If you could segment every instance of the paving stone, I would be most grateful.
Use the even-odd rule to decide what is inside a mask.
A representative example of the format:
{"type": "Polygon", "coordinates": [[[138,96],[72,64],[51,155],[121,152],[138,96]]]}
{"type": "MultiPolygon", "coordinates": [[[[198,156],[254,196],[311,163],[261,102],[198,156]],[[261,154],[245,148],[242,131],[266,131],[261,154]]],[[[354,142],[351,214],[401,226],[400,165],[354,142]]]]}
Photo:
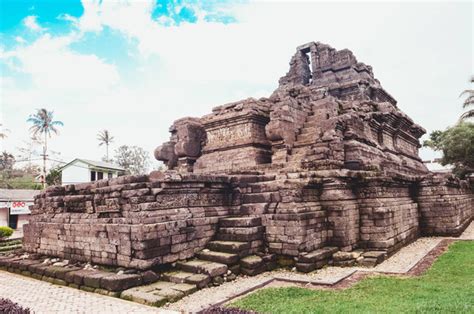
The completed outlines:
{"type": "Polygon", "coordinates": [[[172,289],[174,288],[172,287],[170,288],[162,289],[154,291],[153,294],[164,297],[165,298],[171,302],[175,302],[180,299],[184,297],[186,295],[181,291],[172,289]]]}
{"type": "Polygon", "coordinates": [[[147,292],[141,291],[137,289],[133,288],[125,290],[121,293],[120,297],[123,299],[143,304],[159,307],[167,303],[169,301],[166,297],[159,295],[147,292]]]}

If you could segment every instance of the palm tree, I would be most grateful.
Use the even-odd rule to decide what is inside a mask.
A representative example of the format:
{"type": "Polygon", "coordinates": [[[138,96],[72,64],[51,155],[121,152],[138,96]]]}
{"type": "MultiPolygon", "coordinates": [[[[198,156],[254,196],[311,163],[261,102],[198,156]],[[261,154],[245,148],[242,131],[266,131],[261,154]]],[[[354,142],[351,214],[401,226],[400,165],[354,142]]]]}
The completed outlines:
{"type": "Polygon", "coordinates": [[[98,133],[97,138],[99,141],[99,146],[105,145],[106,147],[106,160],[109,161],[109,145],[113,142],[114,138],[110,133],[108,130],[104,129],[98,133]]]}
{"type": "MultiPolygon", "coordinates": [[[[468,95],[463,104],[463,108],[466,108],[474,105],[474,90],[470,89],[463,91],[460,96],[461,97],[467,94],[468,95]]],[[[462,114],[460,118],[461,121],[469,118],[474,117],[474,109],[471,109],[462,114]]],[[[474,83],[474,76],[472,76],[470,80],[471,83],[474,83]]]]}
{"type": "Polygon", "coordinates": [[[47,145],[47,141],[48,137],[51,137],[51,132],[58,134],[59,132],[56,126],[64,126],[63,122],[53,120],[53,111],[48,111],[44,108],[41,109],[37,109],[37,112],[29,117],[26,121],[34,124],[30,127],[30,131],[35,138],[38,135],[44,135],[43,155],[43,171],[42,180],[43,188],[45,187],[46,169],[47,145]]]}

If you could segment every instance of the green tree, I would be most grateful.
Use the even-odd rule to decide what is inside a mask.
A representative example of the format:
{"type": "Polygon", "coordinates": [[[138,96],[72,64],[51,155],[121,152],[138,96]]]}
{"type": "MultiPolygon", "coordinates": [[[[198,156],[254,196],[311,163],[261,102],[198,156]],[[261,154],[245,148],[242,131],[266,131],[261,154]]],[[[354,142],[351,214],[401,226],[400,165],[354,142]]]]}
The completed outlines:
{"type": "Polygon", "coordinates": [[[15,163],[15,159],[13,155],[12,154],[7,152],[8,151],[3,151],[0,156],[0,171],[5,172],[11,172],[15,163]]]}
{"type": "MultiPolygon", "coordinates": [[[[465,95],[467,95],[467,96],[463,103],[463,108],[465,109],[469,107],[474,106],[474,90],[472,89],[467,89],[469,90],[465,90],[461,93],[461,97],[465,95]]],[[[474,109],[471,109],[462,114],[460,118],[461,121],[470,118],[474,117],[474,109]]],[[[472,76],[470,80],[470,84],[474,83],[474,76],[472,76]]]]}
{"type": "Polygon", "coordinates": [[[98,133],[97,138],[99,141],[99,146],[101,146],[105,145],[106,147],[106,160],[107,162],[110,161],[109,158],[109,145],[113,142],[114,138],[110,133],[108,130],[104,129],[98,133]]]}
{"type": "Polygon", "coordinates": [[[150,160],[149,153],[140,147],[123,145],[115,150],[115,155],[114,162],[125,169],[128,174],[145,174],[148,170],[150,164],[150,160]]]}
{"type": "Polygon", "coordinates": [[[47,148],[47,139],[51,137],[51,133],[58,134],[59,132],[56,126],[64,126],[63,122],[54,120],[54,115],[53,111],[48,111],[44,108],[38,109],[36,113],[30,116],[27,120],[27,122],[31,122],[33,124],[30,128],[30,132],[31,132],[33,136],[42,135],[44,136],[43,155],[43,170],[42,179],[43,187],[45,187],[46,183],[45,179],[47,171],[46,170],[47,148]]]}
{"type": "Polygon", "coordinates": [[[14,168],[15,164],[15,159],[13,155],[7,152],[3,152],[0,156],[0,188],[7,189],[41,189],[41,185],[37,184],[35,181],[37,173],[34,171],[33,167],[26,169],[20,169],[14,168]]]}
{"type": "Polygon", "coordinates": [[[61,172],[58,167],[54,168],[52,168],[46,177],[46,182],[48,186],[56,185],[60,185],[62,183],[61,180],[61,172]]]}
{"type": "Polygon", "coordinates": [[[430,139],[424,142],[424,146],[429,147],[437,151],[440,151],[444,154],[441,160],[441,165],[454,165],[453,173],[462,178],[474,172],[474,123],[462,122],[444,131],[435,131],[430,134],[430,139]]]}

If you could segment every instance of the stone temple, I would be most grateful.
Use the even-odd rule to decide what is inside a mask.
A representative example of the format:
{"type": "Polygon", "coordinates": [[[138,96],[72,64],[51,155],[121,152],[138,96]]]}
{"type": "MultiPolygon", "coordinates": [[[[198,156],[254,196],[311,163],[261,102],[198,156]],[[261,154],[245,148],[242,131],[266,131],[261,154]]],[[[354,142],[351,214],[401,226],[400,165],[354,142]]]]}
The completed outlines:
{"type": "MultiPolygon", "coordinates": [[[[430,173],[418,156],[419,139],[426,131],[397,107],[397,101],[386,91],[374,76],[372,67],[358,61],[350,50],[338,50],[317,41],[297,47],[287,74],[280,78],[278,87],[269,98],[248,99],[216,107],[207,116],[180,118],[170,128],[170,140],[155,149],[155,157],[167,165],[168,170],[140,176],[127,176],[85,184],[49,187],[35,199],[30,223],[24,227],[24,248],[29,252],[100,264],[145,269],[193,258],[223,263],[230,267],[249,254],[260,256],[265,261],[279,259],[293,260],[300,271],[309,271],[321,267],[334,256],[334,263],[340,265],[374,265],[419,236],[442,235],[459,235],[473,219],[474,198],[469,184],[450,175],[430,173]],[[355,250],[364,252],[356,258],[348,253],[355,250]]],[[[253,274],[265,270],[250,263],[243,273],[253,274]]]]}

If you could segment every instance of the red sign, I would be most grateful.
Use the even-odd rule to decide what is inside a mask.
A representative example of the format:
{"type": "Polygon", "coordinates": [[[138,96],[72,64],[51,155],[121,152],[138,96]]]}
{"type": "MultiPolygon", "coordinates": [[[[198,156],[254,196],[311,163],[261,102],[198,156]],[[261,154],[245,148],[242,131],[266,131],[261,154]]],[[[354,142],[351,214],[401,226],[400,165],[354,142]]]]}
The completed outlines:
{"type": "Polygon", "coordinates": [[[30,214],[29,206],[33,204],[30,202],[16,201],[18,202],[11,202],[10,207],[10,214],[13,215],[26,214],[30,214]]]}
{"type": "Polygon", "coordinates": [[[12,202],[12,203],[11,207],[14,208],[22,208],[26,206],[26,203],[24,202],[12,202]]]}

